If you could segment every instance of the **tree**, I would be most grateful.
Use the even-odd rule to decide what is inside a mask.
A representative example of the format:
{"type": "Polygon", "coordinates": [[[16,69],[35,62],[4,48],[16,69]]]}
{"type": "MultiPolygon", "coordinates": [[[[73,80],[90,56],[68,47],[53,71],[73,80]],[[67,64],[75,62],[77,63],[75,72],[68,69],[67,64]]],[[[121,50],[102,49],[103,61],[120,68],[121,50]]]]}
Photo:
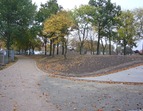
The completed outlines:
{"type": "Polygon", "coordinates": [[[95,42],[97,34],[96,33],[96,27],[92,27],[90,28],[89,29],[89,35],[90,43],[90,47],[91,55],[94,55],[95,53],[96,48],[97,44],[97,42],[95,42]]]}
{"type": "Polygon", "coordinates": [[[102,50],[103,56],[105,54],[105,50],[106,50],[108,44],[107,43],[108,40],[106,39],[108,38],[103,36],[101,39],[102,50]]]}
{"type": "Polygon", "coordinates": [[[133,11],[134,15],[135,22],[137,34],[139,37],[139,38],[143,38],[143,8],[138,8],[133,11]]]}
{"type": "Polygon", "coordinates": [[[106,5],[106,0],[97,0],[99,1],[94,0],[90,0],[89,3],[90,5],[96,7],[95,14],[93,17],[94,18],[93,25],[97,26],[98,39],[97,48],[97,55],[101,54],[100,53],[100,46],[101,32],[102,31],[105,24],[104,20],[105,22],[105,5],[106,7],[105,3],[106,5]]]}
{"type": "MultiPolygon", "coordinates": [[[[43,35],[42,31],[43,29],[43,24],[46,19],[50,18],[51,15],[55,14],[61,10],[62,8],[62,7],[58,5],[57,0],[48,0],[50,1],[46,1],[48,2],[44,4],[41,4],[41,6],[38,12],[37,11],[36,21],[38,32],[38,36],[39,34],[40,38],[41,36],[44,42],[45,50],[45,55],[47,55],[47,46],[48,38],[50,38],[50,35],[47,36],[43,35]]],[[[53,42],[50,40],[50,54],[51,56],[52,47],[51,47],[53,42]]]]}
{"type": "Polygon", "coordinates": [[[60,11],[62,12],[58,12],[56,15],[52,15],[49,19],[47,19],[44,23],[43,35],[49,36],[50,34],[51,36],[50,40],[53,42],[53,51],[52,55],[54,56],[55,49],[55,45],[61,42],[65,49],[64,53],[64,57],[66,58],[67,48],[67,38],[66,38],[69,34],[70,30],[73,25],[73,22],[68,12],[64,11],[60,11]]]}
{"type": "Polygon", "coordinates": [[[122,12],[121,16],[120,14],[120,19],[122,23],[121,26],[118,27],[118,35],[119,33],[118,38],[118,40],[120,44],[124,47],[124,55],[126,55],[126,49],[127,45],[131,47],[133,47],[135,44],[135,39],[136,41],[135,37],[136,33],[134,22],[134,18],[133,13],[132,14],[129,10],[127,11],[122,12]]]}
{"type": "MultiPolygon", "coordinates": [[[[135,28],[136,28],[136,38],[138,41],[139,39],[143,39],[143,8],[138,8],[133,10],[134,18],[135,19],[135,28]]],[[[143,50],[142,50],[142,53],[143,53],[143,50]]],[[[135,44],[135,45],[137,45],[135,44]]],[[[142,49],[143,49],[143,48],[142,49]]]]}
{"type": "Polygon", "coordinates": [[[119,15],[120,17],[121,11],[121,10],[120,6],[117,6],[114,4],[110,2],[112,1],[108,0],[106,4],[106,13],[105,11],[106,15],[105,13],[106,19],[106,25],[105,25],[103,30],[106,32],[103,34],[107,34],[105,36],[108,38],[109,42],[109,53],[111,56],[111,50],[112,52],[111,47],[112,47],[111,43],[114,38],[113,38],[116,34],[116,32],[115,31],[118,24],[118,21],[116,19],[119,15]]]}
{"type": "Polygon", "coordinates": [[[15,41],[13,41],[15,37],[19,38],[20,37],[22,36],[17,36],[18,33],[21,33],[21,30],[25,30],[26,29],[30,26],[32,21],[33,21],[34,13],[35,15],[36,7],[34,3],[33,5],[31,0],[0,0],[0,7],[1,5],[0,14],[0,38],[6,42],[7,51],[8,50],[10,50],[11,46],[14,42],[15,41]]]}
{"type": "MultiPolygon", "coordinates": [[[[32,49],[32,54],[34,54],[35,48],[41,49],[39,48],[41,48],[41,44],[42,44],[40,39],[41,38],[37,37],[37,31],[34,26],[30,28],[27,32],[26,36],[28,39],[27,38],[28,45],[27,43],[29,51],[30,52],[32,49]]],[[[31,53],[29,53],[29,54],[30,54],[31,53]]]]}
{"type": "MultiPolygon", "coordinates": [[[[97,55],[101,54],[100,53],[100,42],[103,32],[104,31],[106,30],[108,32],[107,35],[109,39],[110,43],[111,44],[111,29],[113,25],[114,27],[114,17],[117,16],[120,10],[120,7],[113,4],[112,4],[110,0],[90,0],[89,3],[92,6],[96,7],[95,13],[93,17],[94,18],[93,23],[94,26],[97,26],[98,39],[97,48],[97,55]]],[[[111,49],[111,45],[110,46],[111,49]]]]}
{"type": "Polygon", "coordinates": [[[75,9],[73,13],[74,13],[74,15],[76,26],[77,31],[80,43],[79,46],[80,50],[80,54],[82,54],[84,43],[87,38],[89,35],[89,28],[92,27],[92,22],[91,24],[92,16],[91,16],[94,12],[95,8],[91,6],[87,5],[83,5],[81,6],[77,9],[75,9]]]}

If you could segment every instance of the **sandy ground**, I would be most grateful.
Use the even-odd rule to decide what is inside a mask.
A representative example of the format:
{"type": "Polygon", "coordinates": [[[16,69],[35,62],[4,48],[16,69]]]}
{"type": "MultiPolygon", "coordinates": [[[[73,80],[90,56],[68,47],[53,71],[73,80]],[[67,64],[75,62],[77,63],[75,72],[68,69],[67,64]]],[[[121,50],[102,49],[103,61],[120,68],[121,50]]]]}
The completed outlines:
{"type": "Polygon", "coordinates": [[[75,81],[66,79],[56,78],[49,77],[48,74],[43,72],[36,68],[35,61],[29,58],[25,57],[19,56],[19,60],[17,63],[10,67],[1,71],[0,72],[0,111],[141,111],[143,108],[143,85],[135,85],[113,84],[109,84],[94,82],[75,81]]]}

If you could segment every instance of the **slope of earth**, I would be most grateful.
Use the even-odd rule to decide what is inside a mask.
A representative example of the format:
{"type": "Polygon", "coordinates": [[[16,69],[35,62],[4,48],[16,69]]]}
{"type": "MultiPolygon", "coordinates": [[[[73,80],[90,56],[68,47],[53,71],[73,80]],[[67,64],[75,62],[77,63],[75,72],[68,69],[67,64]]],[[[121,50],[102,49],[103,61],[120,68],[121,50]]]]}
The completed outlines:
{"type": "Polygon", "coordinates": [[[120,55],[99,55],[101,56],[93,55],[71,55],[65,60],[62,56],[50,57],[46,57],[39,60],[37,62],[38,67],[42,70],[50,73],[55,75],[56,74],[64,76],[74,76],[78,77],[82,76],[101,75],[105,74],[122,70],[128,69],[128,68],[137,66],[142,64],[143,62],[143,57],[138,55],[130,55],[126,56],[120,55]]]}

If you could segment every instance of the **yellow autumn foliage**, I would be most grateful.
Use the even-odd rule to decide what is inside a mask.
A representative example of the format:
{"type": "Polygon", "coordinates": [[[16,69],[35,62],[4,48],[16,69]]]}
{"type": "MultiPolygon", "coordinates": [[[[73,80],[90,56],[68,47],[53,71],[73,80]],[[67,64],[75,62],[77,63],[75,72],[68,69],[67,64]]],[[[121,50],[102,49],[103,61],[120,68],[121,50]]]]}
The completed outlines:
{"type": "Polygon", "coordinates": [[[44,26],[43,33],[44,35],[53,34],[52,38],[63,37],[66,35],[68,35],[69,28],[72,27],[73,23],[72,19],[70,17],[69,13],[65,11],[60,11],[62,12],[59,12],[55,15],[53,15],[44,22],[44,26]]]}

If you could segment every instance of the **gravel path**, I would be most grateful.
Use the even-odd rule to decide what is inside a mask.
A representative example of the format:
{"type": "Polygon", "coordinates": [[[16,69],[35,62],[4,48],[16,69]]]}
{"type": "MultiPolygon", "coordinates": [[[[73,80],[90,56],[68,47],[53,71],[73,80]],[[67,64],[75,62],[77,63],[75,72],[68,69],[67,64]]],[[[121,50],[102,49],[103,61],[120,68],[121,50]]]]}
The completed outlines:
{"type": "Polygon", "coordinates": [[[48,76],[48,74],[44,73],[36,68],[35,61],[26,57],[18,56],[19,60],[17,63],[10,67],[4,70],[0,71],[0,111],[141,111],[143,108],[143,85],[135,85],[113,84],[108,84],[92,82],[77,81],[67,80],[69,79],[53,78],[48,76]]]}
{"type": "Polygon", "coordinates": [[[39,89],[38,83],[39,79],[40,78],[45,74],[43,73],[37,69],[36,68],[35,62],[33,60],[26,58],[28,57],[18,56],[19,60],[17,63],[10,67],[4,70],[0,71],[0,111],[56,111],[52,104],[48,103],[48,101],[46,97],[47,95],[42,93],[39,89]]]}

